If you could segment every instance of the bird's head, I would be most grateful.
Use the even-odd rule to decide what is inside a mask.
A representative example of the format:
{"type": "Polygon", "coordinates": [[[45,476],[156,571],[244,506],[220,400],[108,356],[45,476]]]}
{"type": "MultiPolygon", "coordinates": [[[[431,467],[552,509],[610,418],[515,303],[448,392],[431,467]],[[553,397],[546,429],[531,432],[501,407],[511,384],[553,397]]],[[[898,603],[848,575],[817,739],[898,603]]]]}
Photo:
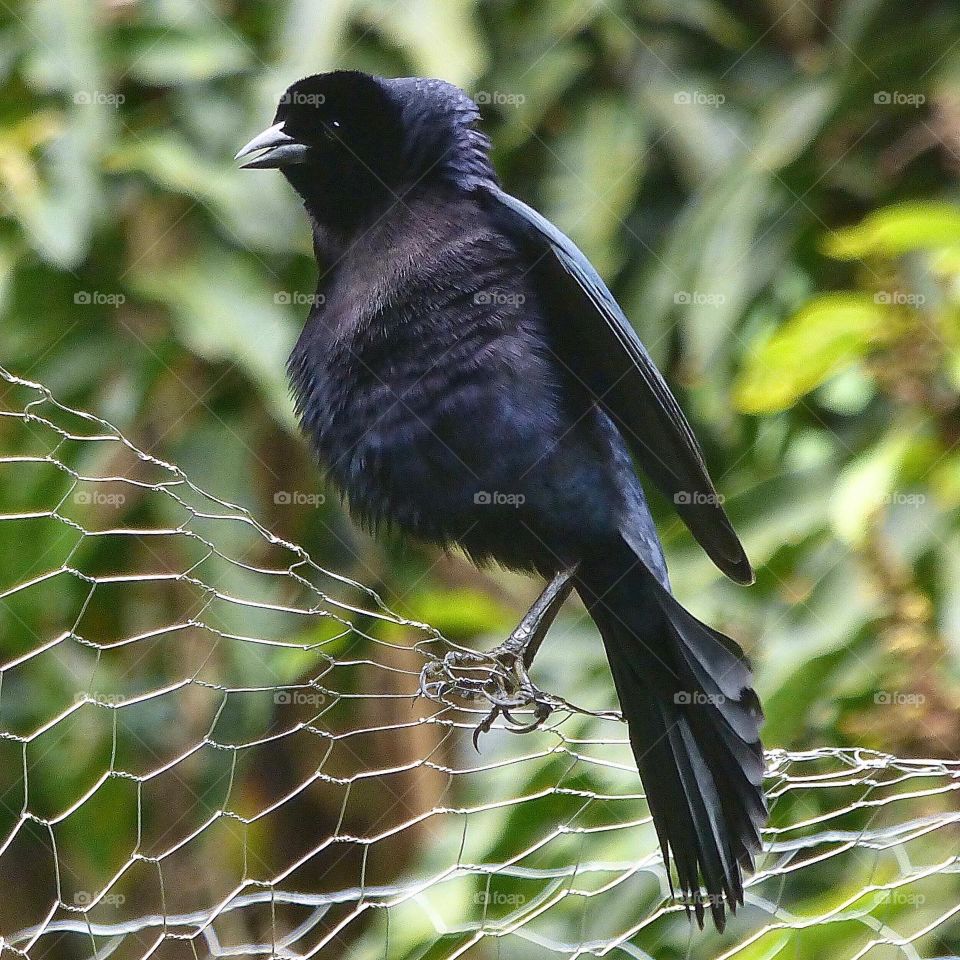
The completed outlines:
{"type": "Polygon", "coordinates": [[[317,220],[359,220],[382,204],[394,202],[418,185],[440,181],[466,190],[495,178],[488,158],[489,140],[475,128],[480,113],[471,99],[456,87],[442,80],[415,78],[387,79],[349,70],[310,76],[291,85],[282,96],[272,125],[244,146],[235,158],[246,159],[245,168],[279,168],[301,196],[317,220]]]}

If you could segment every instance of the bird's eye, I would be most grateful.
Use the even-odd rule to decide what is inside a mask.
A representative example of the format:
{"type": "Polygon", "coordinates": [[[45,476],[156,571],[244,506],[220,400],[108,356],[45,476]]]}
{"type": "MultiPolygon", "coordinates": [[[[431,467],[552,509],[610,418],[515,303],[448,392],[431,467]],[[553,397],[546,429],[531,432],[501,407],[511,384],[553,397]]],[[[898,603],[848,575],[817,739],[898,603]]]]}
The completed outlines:
{"type": "Polygon", "coordinates": [[[339,139],[339,135],[340,121],[333,121],[328,125],[324,124],[323,131],[324,138],[330,141],[339,139]]]}

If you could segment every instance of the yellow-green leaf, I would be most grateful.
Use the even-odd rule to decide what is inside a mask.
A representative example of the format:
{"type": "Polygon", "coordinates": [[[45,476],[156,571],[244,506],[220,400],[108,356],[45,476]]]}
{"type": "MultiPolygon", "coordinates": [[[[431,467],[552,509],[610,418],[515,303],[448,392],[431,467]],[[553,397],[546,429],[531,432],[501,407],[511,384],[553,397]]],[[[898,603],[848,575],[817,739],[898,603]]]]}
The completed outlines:
{"type": "Polygon", "coordinates": [[[914,202],[893,205],[879,210],[869,215],[858,225],[838,230],[828,234],[823,243],[824,252],[831,257],[842,260],[857,259],[871,256],[892,257],[914,250],[937,249],[960,244],[960,206],[938,202],[914,202]]]}
{"type": "Polygon", "coordinates": [[[751,350],[735,384],[734,401],[742,412],[757,414],[783,410],[864,355],[876,344],[890,338],[899,328],[896,311],[864,294],[835,293],[817,298],[804,306],[768,339],[751,350]]]}

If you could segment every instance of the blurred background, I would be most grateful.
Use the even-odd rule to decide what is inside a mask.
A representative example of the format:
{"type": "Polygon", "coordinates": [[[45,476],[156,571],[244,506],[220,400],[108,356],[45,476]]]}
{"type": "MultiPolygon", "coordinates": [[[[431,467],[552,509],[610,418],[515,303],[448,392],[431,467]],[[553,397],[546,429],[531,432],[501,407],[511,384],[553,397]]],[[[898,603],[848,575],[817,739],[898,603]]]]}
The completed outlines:
{"type": "MultiPolygon", "coordinates": [[[[664,503],[654,502],[678,594],[699,616],[740,640],[756,664],[769,747],[866,746],[900,755],[956,759],[960,749],[960,193],[960,9],[953,0],[425,0],[285,0],[281,2],[34,0],[0,8],[0,365],[48,386],[60,400],[108,418],[144,451],[178,464],[201,486],[248,508],[275,533],[305,546],[322,565],[375,588],[394,610],[468,646],[489,646],[504,636],[540,585],[493,570],[477,573],[462,558],[370,539],[351,525],[297,436],[283,366],[309,307],[316,276],[307,224],[280,174],[236,170],[234,151],[271,120],[280,93],[297,77],[335,68],[444,77],[478,101],[504,186],[549,216],[582,247],[616,294],[686,409],[759,577],[750,590],[723,581],[664,503]]],[[[589,622],[573,603],[546,646],[578,651],[590,678],[577,683],[546,651],[540,685],[591,706],[607,706],[613,692],[589,622]]],[[[50,613],[25,597],[0,608],[0,651],[27,646],[21,625],[50,613]]],[[[49,478],[0,473],[0,503],[49,499],[49,478]]],[[[13,532],[0,535],[0,567],[7,582],[28,576],[13,532]]],[[[99,504],[115,523],[159,521],[144,501],[99,504]]],[[[118,630],[133,634],[142,615],[133,592],[108,612],[118,630]]],[[[31,556],[56,552],[59,532],[31,533],[31,556]]],[[[45,784],[54,807],[68,775],[45,784]]],[[[35,689],[57,688],[59,664],[35,689]]]]}

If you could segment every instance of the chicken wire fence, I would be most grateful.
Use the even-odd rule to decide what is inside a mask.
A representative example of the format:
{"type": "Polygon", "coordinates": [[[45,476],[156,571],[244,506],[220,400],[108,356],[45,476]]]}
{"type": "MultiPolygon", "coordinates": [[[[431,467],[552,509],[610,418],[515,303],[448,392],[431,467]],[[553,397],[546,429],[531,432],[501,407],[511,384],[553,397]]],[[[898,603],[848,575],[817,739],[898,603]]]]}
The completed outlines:
{"type": "Polygon", "coordinates": [[[960,762],[899,758],[865,750],[769,751],[767,785],[772,815],[757,873],[747,883],[746,902],[723,934],[695,929],[671,893],[622,725],[614,714],[559,708],[541,729],[514,737],[496,726],[473,751],[470,735],[487,710],[470,699],[439,702],[416,695],[422,668],[456,647],[428,626],[396,615],[367,587],[318,566],[302,548],[275,536],[245,510],[199,489],[181,470],[137,449],[104,419],[60,405],[45,388],[0,369],[0,602],[0,955],[40,958],[179,957],[515,958],[610,956],[671,958],[948,957],[960,951],[960,762]]]}

